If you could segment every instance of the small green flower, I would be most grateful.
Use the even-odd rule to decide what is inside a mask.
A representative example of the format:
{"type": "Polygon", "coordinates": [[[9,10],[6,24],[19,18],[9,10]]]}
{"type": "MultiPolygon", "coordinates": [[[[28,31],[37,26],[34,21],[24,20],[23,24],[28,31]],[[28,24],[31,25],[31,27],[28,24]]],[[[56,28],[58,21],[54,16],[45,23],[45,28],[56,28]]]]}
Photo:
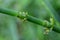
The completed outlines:
{"type": "Polygon", "coordinates": [[[51,31],[53,29],[55,22],[54,23],[54,18],[52,16],[50,19],[51,27],[51,31]]]}
{"type": "Polygon", "coordinates": [[[18,15],[21,19],[25,19],[27,17],[28,13],[26,12],[19,12],[18,15]]]}

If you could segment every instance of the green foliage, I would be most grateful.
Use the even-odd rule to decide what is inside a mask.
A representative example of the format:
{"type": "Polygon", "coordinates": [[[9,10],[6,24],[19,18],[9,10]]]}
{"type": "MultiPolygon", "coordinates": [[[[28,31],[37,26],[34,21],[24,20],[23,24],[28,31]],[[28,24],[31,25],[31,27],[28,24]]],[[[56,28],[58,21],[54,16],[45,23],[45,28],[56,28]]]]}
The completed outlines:
{"type": "MultiPolygon", "coordinates": [[[[10,15],[0,14],[0,40],[20,40],[18,39],[25,40],[60,40],[60,34],[53,31],[51,31],[47,34],[44,34],[45,31],[43,26],[38,25],[33,23],[26,20],[27,21],[23,21],[19,19],[15,18],[17,17],[8,16],[10,15]],[[21,21],[21,22],[20,23],[20,21],[21,21]]],[[[58,8],[60,8],[60,3],[59,2],[60,0],[0,0],[0,6],[3,7],[11,9],[16,10],[20,12],[20,11],[24,12],[28,12],[29,14],[30,15],[40,19],[47,20],[49,21],[50,17],[53,16],[54,16],[54,17],[56,20],[56,25],[59,26],[60,26],[58,22],[60,21],[58,21],[59,19],[59,15],[57,13],[58,8]]]]}

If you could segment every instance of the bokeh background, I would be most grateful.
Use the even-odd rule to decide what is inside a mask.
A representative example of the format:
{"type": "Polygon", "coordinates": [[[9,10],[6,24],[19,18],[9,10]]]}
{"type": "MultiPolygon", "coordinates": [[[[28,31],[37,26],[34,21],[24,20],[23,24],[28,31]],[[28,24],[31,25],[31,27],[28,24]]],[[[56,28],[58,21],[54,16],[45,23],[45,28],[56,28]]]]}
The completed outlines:
{"type": "MultiPolygon", "coordinates": [[[[47,34],[44,34],[45,31],[43,26],[35,24],[35,23],[30,22],[26,20],[27,21],[22,21],[22,20],[16,17],[11,16],[4,14],[0,13],[0,40],[60,40],[60,33],[54,32],[55,31],[51,31],[47,34]]],[[[60,4],[60,0],[0,0],[0,7],[3,7],[14,10],[21,12],[28,12],[28,14],[35,17],[41,19],[50,21],[49,20],[50,16],[54,15],[55,18],[57,22],[57,23],[56,22],[57,26],[60,26],[60,25],[57,25],[60,24],[60,4]],[[59,22],[59,23],[58,23],[58,22],[59,22]]]]}

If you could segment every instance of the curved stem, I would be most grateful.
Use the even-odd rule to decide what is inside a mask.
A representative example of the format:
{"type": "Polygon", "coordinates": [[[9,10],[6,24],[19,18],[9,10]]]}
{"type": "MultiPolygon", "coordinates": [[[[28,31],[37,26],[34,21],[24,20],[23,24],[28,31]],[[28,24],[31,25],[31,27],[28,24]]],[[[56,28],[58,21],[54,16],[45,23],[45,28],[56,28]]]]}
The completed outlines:
{"type": "MultiPolygon", "coordinates": [[[[51,23],[48,22],[48,21],[36,18],[27,14],[27,16],[24,12],[24,15],[22,12],[19,16],[19,13],[16,11],[9,9],[4,8],[0,8],[0,13],[7,14],[8,15],[15,16],[19,18],[24,18],[22,19],[27,18],[27,20],[36,24],[40,25],[44,27],[50,28],[51,27],[51,23]]],[[[55,25],[54,26],[52,30],[56,32],[60,33],[60,28],[55,25]]]]}

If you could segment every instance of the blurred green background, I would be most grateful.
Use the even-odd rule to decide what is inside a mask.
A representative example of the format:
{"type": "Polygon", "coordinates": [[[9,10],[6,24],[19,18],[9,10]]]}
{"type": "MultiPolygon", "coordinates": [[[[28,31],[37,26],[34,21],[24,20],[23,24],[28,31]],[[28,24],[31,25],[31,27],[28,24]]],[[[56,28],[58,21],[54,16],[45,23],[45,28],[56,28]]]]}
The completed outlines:
{"type": "MultiPolygon", "coordinates": [[[[51,31],[47,34],[44,34],[45,31],[43,26],[38,25],[28,21],[23,21],[20,19],[16,17],[11,16],[4,14],[0,14],[0,40],[60,40],[60,33],[54,32],[55,31],[51,31]]],[[[52,16],[52,14],[55,18],[57,22],[57,24],[56,22],[57,26],[60,26],[60,25],[58,25],[60,22],[60,0],[0,0],[0,7],[4,7],[7,8],[21,12],[28,12],[29,14],[30,15],[40,19],[47,20],[49,20],[50,16],[52,16]],[[58,22],[59,22],[59,23],[58,24],[58,22]]]]}

